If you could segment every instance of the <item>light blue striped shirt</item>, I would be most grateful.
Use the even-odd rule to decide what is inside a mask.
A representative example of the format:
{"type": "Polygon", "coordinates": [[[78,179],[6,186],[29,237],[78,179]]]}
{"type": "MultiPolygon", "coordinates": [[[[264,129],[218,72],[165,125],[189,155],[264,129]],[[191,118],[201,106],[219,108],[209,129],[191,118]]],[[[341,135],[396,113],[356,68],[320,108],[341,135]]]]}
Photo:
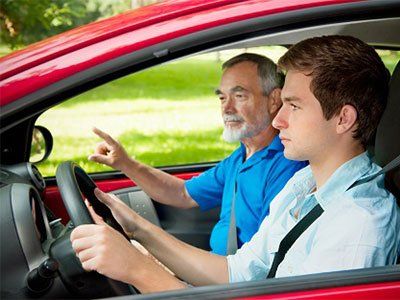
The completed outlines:
{"type": "Polygon", "coordinates": [[[276,273],[276,277],[281,277],[359,268],[363,268],[395,264],[400,240],[400,210],[393,195],[384,188],[384,175],[379,176],[366,183],[348,189],[356,181],[379,171],[380,167],[372,162],[365,151],[344,164],[335,171],[326,183],[315,192],[311,193],[315,187],[315,181],[309,166],[297,172],[270,204],[270,215],[265,218],[258,231],[249,242],[244,244],[235,255],[227,256],[230,282],[235,282],[265,279],[272,264],[273,259],[281,241],[300,219],[306,215],[318,202],[324,210],[323,214],[302,234],[289,250],[276,273]],[[294,212],[299,210],[298,220],[294,216],[294,212]]]}

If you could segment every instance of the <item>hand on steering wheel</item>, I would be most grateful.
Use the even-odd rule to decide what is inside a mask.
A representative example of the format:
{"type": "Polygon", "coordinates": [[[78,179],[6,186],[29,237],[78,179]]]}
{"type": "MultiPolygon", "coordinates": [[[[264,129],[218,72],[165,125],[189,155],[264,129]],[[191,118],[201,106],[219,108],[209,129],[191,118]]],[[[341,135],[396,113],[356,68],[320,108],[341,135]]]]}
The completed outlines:
{"type": "MultiPolygon", "coordinates": [[[[75,227],[85,224],[95,224],[84,202],[85,197],[89,200],[95,212],[109,225],[118,231],[121,238],[129,240],[123,229],[114,218],[109,208],[98,200],[94,194],[94,190],[97,186],[86,173],[83,169],[73,162],[65,162],[59,165],[56,174],[56,178],[60,193],[71,220],[75,227]]],[[[70,232],[67,233],[58,239],[52,244],[49,255],[51,257],[58,261],[60,265],[60,275],[67,288],[74,294],[87,298],[98,297],[100,296],[105,297],[119,295],[125,295],[135,293],[131,286],[104,276],[96,272],[88,272],[84,270],[72,247],[70,240],[70,232]]]]}

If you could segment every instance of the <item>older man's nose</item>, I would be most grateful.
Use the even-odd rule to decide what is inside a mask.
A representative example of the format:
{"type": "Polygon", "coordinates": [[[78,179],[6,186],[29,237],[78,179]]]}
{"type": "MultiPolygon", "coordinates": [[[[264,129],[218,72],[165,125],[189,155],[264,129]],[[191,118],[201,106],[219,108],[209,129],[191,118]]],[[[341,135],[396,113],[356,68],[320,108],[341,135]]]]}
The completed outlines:
{"type": "Polygon", "coordinates": [[[224,104],[223,103],[222,109],[224,113],[234,113],[236,111],[235,108],[235,104],[232,98],[231,97],[227,97],[224,104]]]}

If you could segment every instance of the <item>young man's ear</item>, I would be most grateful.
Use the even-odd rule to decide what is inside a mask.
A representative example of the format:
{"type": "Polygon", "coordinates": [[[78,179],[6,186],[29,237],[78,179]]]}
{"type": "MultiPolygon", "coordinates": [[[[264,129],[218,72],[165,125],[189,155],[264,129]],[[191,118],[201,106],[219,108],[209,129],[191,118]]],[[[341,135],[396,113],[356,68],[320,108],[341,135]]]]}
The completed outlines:
{"type": "Polygon", "coordinates": [[[268,111],[270,115],[270,116],[274,117],[282,106],[281,94],[281,90],[280,88],[276,88],[269,94],[268,99],[268,111]]]}
{"type": "Polygon", "coordinates": [[[337,117],[338,123],[337,121],[336,129],[338,134],[341,134],[349,131],[352,132],[354,131],[354,126],[356,125],[357,119],[358,113],[357,115],[357,110],[351,105],[344,105],[341,110],[338,116],[337,117]]]}

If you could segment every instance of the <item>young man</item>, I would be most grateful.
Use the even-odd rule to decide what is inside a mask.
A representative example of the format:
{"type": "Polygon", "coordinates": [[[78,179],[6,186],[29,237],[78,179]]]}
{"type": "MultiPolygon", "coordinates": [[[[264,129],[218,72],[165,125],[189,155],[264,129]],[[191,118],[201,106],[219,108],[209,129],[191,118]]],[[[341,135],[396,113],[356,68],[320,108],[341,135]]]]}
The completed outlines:
{"type": "MultiPolygon", "coordinates": [[[[356,38],[339,36],[310,38],[295,45],[280,59],[280,66],[288,72],[282,92],[283,105],[272,125],[279,130],[285,149],[285,156],[292,159],[309,160],[310,165],[297,173],[293,177],[271,203],[270,215],[264,219],[259,231],[235,254],[227,257],[215,255],[195,248],[177,240],[131,211],[118,199],[96,190],[97,197],[111,208],[114,215],[129,235],[139,241],[156,257],[174,272],[181,279],[193,285],[202,285],[262,279],[269,273],[280,242],[293,227],[318,204],[323,210],[322,214],[295,242],[277,268],[276,277],[358,268],[381,266],[395,263],[399,243],[400,213],[394,197],[384,189],[383,174],[363,183],[363,179],[379,171],[380,167],[373,163],[365,151],[366,144],[372,138],[386,103],[389,75],[381,60],[373,48],[356,38]]],[[[186,284],[164,271],[149,259],[144,257],[117,232],[98,220],[96,225],[82,225],[73,231],[71,237],[72,244],[85,270],[95,270],[109,277],[131,283],[143,293],[171,289],[185,288],[186,284]]]]}
{"type": "Polygon", "coordinates": [[[270,59],[257,54],[245,53],[232,58],[223,64],[223,73],[219,87],[216,91],[221,103],[221,111],[224,123],[223,138],[229,142],[241,142],[240,147],[217,165],[199,176],[186,181],[140,163],[128,156],[120,144],[109,140],[107,134],[97,129],[94,132],[104,139],[90,159],[120,170],[133,180],[153,199],[159,202],[181,208],[190,208],[199,206],[204,211],[221,205],[220,219],[213,229],[210,240],[211,252],[222,255],[232,254],[255,234],[265,216],[269,214],[269,205],[271,201],[293,175],[297,171],[305,166],[304,162],[287,160],[283,154],[283,147],[278,136],[278,131],[272,127],[271,122],[282,104],[280,94],[283,83],[283,74],[277,70],[277,66],[270,59]],[[231,210],[234,197],[235,224],[231,225],[231,210]],[[232,233],[228,252],[228,232],[230,227],[238,230],[232,233]]]}

